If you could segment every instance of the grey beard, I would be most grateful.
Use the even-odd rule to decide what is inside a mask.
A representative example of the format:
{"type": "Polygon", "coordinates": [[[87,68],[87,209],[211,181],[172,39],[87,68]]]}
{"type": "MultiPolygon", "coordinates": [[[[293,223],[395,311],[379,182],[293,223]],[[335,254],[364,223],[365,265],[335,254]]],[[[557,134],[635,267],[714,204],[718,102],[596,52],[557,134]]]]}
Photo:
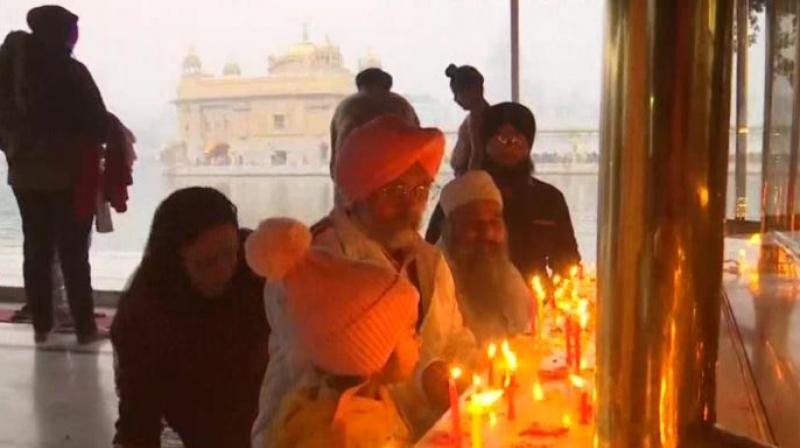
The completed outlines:
{"type": "MultiPolygon", "coordinates": [[[[530,317],[531,296],[523,277],[509,259],[506,251],[499,250],[495,253],[474,252],[453,257],[453,269],[458,293],[464,305],[462,312],[467,320],[473,320],[472,326],[480,325],[482,321],[487,324],[492,321],[505,323],[505,331],[511,333],[524,331],[530,317]]],[[[480,332],[473,328],[474,333],[480,332]]]]}

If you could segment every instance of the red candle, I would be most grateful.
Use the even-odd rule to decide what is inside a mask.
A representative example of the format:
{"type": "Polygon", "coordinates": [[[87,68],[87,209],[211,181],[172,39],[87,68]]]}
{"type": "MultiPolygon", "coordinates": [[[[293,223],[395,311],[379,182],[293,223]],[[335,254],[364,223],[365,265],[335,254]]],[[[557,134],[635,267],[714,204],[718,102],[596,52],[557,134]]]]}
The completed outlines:
{"type": "Polygon", "coordinates": [[[581,347],[581,329],[572,316],[568,316],[565,325],[565,332],[567,363],[568,368],[572,369],[576,373],[580,373],[581,347]]]}
{"type": "Polygon", "coordinates": [[[488,347],[487,351],[488,363],[488,374],[487,383],[490,388],[494,387],[495,379],[494,380],[495,372],[495,360],[497,349],[496,345],[492,342],[488,347]]]}
{"type": "Polygon", "coordinates": [[[453,436],[456,446],[461,447],[461,432],[460,415],[459,402],[460,398],[456,384],[456,380],[462,375],[462,371],[459,367],[451,368],[449,380],[449,397],[453,436]]]}
{"type": "Polygon", "coordinates": [[[580,397],[579,411],[580,423],[585,425],[590,423],[593,415],[593,411],[589,393],[583,390],[580,397]]]}
{"type": "Polygon", "coordinates": [[[514,421],[516,417],[515,406],[515,394],[518,387],[516,380],[516,375],[512,372],[509,377],[508,384],[506,385],[504,394],[506,398],[507,402],[507,417],[509,421],[514,421]]]}
{"type": "Polygon", "coordinates": [[[573,333],[573,326],[572,316],[567,316],[565,323],[565,329],[566,357],[566,363],[568,368],[572,368],[574,360],[574,349],[573,344],[574,342],[572,337],[573,333]]]}
{"type": "Polygon", "coordinates": [[[581,341],[581,329],[580,325],[572,324],[574,335],[573,334],[574,342],[573,341],[574,348],[574,368],[576,374],[580,374],[581,370],[581,360],[582,356],[581,341]]]}

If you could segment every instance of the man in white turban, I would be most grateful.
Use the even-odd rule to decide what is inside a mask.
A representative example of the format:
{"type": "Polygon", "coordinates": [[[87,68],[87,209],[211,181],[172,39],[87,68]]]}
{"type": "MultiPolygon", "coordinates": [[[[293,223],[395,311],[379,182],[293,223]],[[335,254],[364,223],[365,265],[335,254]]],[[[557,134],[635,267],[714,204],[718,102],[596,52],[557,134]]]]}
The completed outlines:
{"type": "Polygon", "coordinates": [[[459,305],[467,327],[473,332],[480,343],[493,339],[505,338],[528,330],[530,326],[532,300],[530,292],[522,276],[510,261],[508,253],[507,234],[503,217],[503,204],[502,195],[486,171],[472,170],[451,182],[442,190],[441,205],[446,216],[442,239],[442,245],[454,275],[459,305]]]}

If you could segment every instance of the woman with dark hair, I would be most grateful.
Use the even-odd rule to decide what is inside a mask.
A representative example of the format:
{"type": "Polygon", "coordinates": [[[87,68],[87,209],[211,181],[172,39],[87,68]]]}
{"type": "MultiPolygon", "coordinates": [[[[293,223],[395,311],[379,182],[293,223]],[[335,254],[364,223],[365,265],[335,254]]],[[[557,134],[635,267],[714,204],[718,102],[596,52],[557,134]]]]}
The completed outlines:
{"type": "Polygon", "coordinates": [[[457,66],[451,63],[444,72],[450,80],[450,87],[453,93],[455,102],[469,113],[460,126],[458,133],[458,138],[451,157],[451,165],[457,177],[463,174],[469,169],[480,169],[483,156],[482,121],[483,114],[489,107],[489,103],[485,100],[483,87],[484,79],[480,72],[475,68],[469,65],[457,66]]]}
{"type": "Polygon", "coordinates": [[[35,343],[45,343],[54,327],[52,266],[57,252],[63,273],[65,289],[79,344],[90,344],[106,337],[108,332],[98,329],[94,317],[94,307],[89,250],[93,213],[78,213],[76,202],[80,184],[81,169],[88,154],[97,154],[108,135],[107,112],[101,95],[88,69],[71,55],[79,37],[78,16],[60,6],[47,5],[34,8],[28,12],[27,21],[32,32],[14,31],[8,34],[0,48],[0,148],[5,154],[8,164],[7,179],[16,199],[20,214],[24,238],[23,251],[23,270],[25,291],[33,322],[35,343]]]}
{"type": "MultiPolygon", "coordinates": [[[[581,261],[567,205],[563,195],[557,188],[532,176],[534,167],[530,154],[536,134],[536,122],[533,113],[524,105],[508,102],[492,106],[485,112],[483,130],[486,153],[482,168],[488,172],[503,196],[504,220],[507,227],[510,259],[527,280],[536,275],[547,278],[549,272],[563,275],[581,261]]],[[[428,229],[427,237],[438,239],[441,232],[441,221],[432,221],[428,229]]]]}
{"type": "Polygon", "coordinates": [[[245,263],[242,242],[248,233],[238,228],[237,208],[221,193],[211,188],[194,187],[177,191],[162,202],[155,214],[143,259],[120,303],[111,332],[117,362],[116,381],[120,399],[115,444],[120,447],[159,447],[163,421],[178,433],[187,448],[208,447],[249,447],[251,426],[257,414],[260,384],[268,361],[268,328],[262,303],[263,280],[252,273],[245,263]]]}

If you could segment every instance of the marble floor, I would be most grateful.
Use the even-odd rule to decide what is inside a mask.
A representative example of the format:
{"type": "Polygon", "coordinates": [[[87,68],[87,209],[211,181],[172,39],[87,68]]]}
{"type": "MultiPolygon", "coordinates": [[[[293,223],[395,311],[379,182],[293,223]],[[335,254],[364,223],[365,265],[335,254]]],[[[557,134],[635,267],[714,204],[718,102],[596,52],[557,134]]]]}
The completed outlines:
{"type": "Polygon", "coordinates": [[[113,358],[109,342],[100,342],[88,347],[78,346],[72,335],[54,335],[46,346],[37,349],[33,343],[32,331],[25,325],[0,324],[0,409],[0,447],[19,448],[67,448],[71,447],[90,448],[111,446],[117,401],[113,378],[113,358]]]}

